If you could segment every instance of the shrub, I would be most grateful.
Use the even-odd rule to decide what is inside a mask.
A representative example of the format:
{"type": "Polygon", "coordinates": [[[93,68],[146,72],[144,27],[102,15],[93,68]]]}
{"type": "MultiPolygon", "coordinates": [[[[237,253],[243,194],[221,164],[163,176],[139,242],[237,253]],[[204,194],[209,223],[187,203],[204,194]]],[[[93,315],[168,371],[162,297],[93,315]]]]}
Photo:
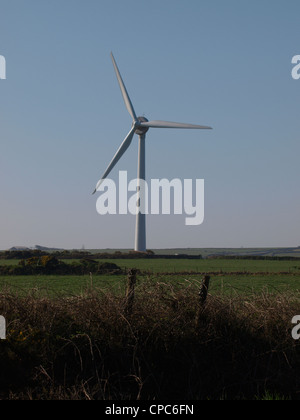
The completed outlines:
{"type": "Polygon", "coordinates": [[[298,296],[266,294],[232,298],[209,297],[206,308],[201,312],[196,325],[195,316],[198,304],[198,298],[195,288],[189,287],[175,292],[170,284],[142,284],[139,289],[130,318],[124,315],[124,298],[95,289],[80,297],[51,299],[37,298],[32,294],[22,298],[6,293],[0,295],[0,310],[8,321],[7,341],[0,345],[0,368],[2,372],[0,383],[0,394],[1,398],[70,399],[191,400],[214,399],[263,399],[267,395],[279,395],[283,398],[297,398],[300,378],[300,345],[291,339],[289,327],[293,315],[299,311],[298,296]]]}

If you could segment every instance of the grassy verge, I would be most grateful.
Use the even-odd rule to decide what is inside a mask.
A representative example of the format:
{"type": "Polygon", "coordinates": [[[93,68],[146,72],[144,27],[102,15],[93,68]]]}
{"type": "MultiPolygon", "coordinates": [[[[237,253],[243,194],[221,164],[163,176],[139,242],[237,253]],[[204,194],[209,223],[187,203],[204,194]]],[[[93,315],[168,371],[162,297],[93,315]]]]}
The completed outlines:
{"type": "Polygon", "coordinates": [[[5,399],[152,399],[195,400],[212,399],[265,399],[273,395],[289,399],[298,397],[300,377],[300,345],[291,338],[291,319],[300,312],[299,303],[300,293],[271,293],[266,290],[262,293],[248,293],[247,296],[223,294],[210,295],[206,307],[199,311],[198,300],[194,283],[186,282],[177,287],[172,283],[150,280],[139,283],[131,316],[125,316],[123,294],[89,284],[76,296],[47,297],[36,290],[16,297],[15,293],[8,290],[0,292],[0,314],[6,317],[8,326],[7,341],[0,341],[0,398],[5,399]]]}

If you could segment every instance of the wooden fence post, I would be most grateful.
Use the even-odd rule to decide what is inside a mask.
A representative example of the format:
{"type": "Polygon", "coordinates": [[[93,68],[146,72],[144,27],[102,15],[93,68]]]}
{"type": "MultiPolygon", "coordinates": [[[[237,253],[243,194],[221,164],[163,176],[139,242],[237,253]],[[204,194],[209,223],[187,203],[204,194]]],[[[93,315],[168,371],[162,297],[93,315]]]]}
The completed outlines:
{"type": "Polygon", "coordinates": [[[133,269],[128,270],[127,288],[126,293],[125,308],[125,312],[128,316],[132,314],[135,292],[136,278],[137,270],[133,269]]]}
{"type": "Polygon", "coordinates": [[[203,306],[205,305],[208,293],[210,282],[210,276],[208,276],[206,275],[203,279],[202,284],[199,295],[200,299],[200,305],[203,306]]]}
{"type": "Polygon", "coordinates": [[[210,276],[206,276],[208,275],[204,276],[199,294],[199,306],[197,312],[195,321],[196,325],[196,327],[198,327],[200,322],[201,316],[205,307],[206,301],[207,299],[210,282],[210,276]]]}

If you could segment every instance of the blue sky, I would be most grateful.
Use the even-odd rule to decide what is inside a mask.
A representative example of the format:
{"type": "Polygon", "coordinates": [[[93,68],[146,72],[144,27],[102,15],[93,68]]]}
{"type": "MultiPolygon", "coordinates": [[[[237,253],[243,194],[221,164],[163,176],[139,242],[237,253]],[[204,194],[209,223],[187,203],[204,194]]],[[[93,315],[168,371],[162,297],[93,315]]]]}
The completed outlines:
{"type": "MultiPolygon", "coordinates": [[[[299,25],[300,4],[298,0],[148,0],[0,0],[1,14],[0,37],[0,52],[7,60],[7,80],[0,80],[0,123],[1,143],[0,166],[1,215],[0,220],[0,249],[6,249],[14,245],[32,246],[36,244],[66,248],[133,248],[135,220],[133,216],[99,216],[96,211],[96,196],[90,195],[98,180],[131,127],[131,120],[124,106],[109,54],[113,51],[137,113],[148,118],[213,125],[213,132],[162,130],[150,130],[147,140],[147,178],[205,179],[205,222],[200,227],[186,227],[183,216],[150,216],[147,222],[148,248],[187,247],[215,247],[300,246],[300,196],[299,187],[300,125],[299,112],[300,82],[291,79],[292,57],[300,54],[299,25]]],[[[127,170],[130,178],[136,178],[137,136],[131,148],[110,176],[117,180],[119,170],[127,170]]]]}

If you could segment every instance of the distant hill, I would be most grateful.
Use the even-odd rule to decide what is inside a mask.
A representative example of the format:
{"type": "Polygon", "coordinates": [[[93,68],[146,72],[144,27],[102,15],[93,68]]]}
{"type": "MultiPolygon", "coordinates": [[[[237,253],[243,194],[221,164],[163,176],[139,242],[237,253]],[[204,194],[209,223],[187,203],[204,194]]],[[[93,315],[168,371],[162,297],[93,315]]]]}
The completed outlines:
{"type": "Polygon", "coordinates": [[[31,249],[47,252],[62,251],[63,251],[63,249],[57,248],[50,248],[38,245],[36,245],[36,246],[31,249]]]}
{"type": "MultiPolygon", "coordinates": [[[[274,257],[296,257],[300,258],[300,247],[293,247],[289,248],[190,248],[156,249],[151,250],[157,255],[183,255],[181,254],[190,255],[202,255],[203,258],[206,258],[214,256],[220,257],[221,256],[243,256],[274,257]]],[[[107,253],[112,254],[116,252],[131,252],[127,249],[105,249],[99,250],[93,249],[86,250],[93,254],[102,253],[107,253]]]]}
{"type": "Polygon", "coordinates": [[[295,257],[300,258],[300,246],[295,248],[250,248],[228,249],[206,249],[202,256],[208,257],[219,256],[217,257],[224,256],[233,256],[266,257],[295,257]]]}
{"type": "Polygon", "coordinates": [[[15,246],[9,249],[8,251],[12,251],[10,252],[17,251],[24,251],[37,250],[45,252],[63,251],[63,249],[55,248],[50,248],[38,245],[37,245],[33,247],[17,246],[15,246]]]}
{"type": "MultiPolygon", "coordinates": [[[[300,258],[300,247],[291,247],[289,248],[187,248],[153,249],[151,250],[157,255],[171,255],[173,256],[178,255],[197,256],[201,255],[203,258],[218,257],[244,256],[255,257],[293,257],[300,258]]],[[[9,251],[26,251],[35,250],[49,253],[57,251],[61,253],[65,249],[53,248],[37,245],[31,248],[19,246],[12,247],[9,251]]],[[[109,254],[126,253],[130,253],[133,251],[129,249],[86,249],[85,251],[94,254],[98,254],[105,253],[109,254]]]]}

